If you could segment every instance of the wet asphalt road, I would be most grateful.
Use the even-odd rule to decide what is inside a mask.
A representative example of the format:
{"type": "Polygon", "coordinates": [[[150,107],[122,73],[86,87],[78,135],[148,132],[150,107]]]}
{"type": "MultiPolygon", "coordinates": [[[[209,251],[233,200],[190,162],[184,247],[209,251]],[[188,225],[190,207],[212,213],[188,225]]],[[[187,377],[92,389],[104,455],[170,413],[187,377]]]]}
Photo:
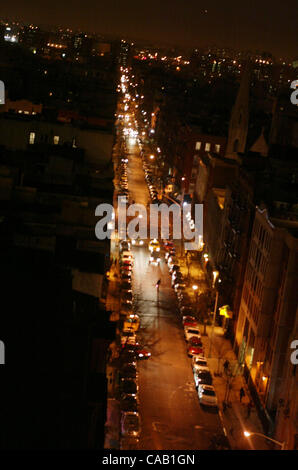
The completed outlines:
{"type": "MultiPolygon", "coordinates": [[[[152,357],[146,361],[139,362],[139,389],[140,411],[142,426],[139,448],[146,450],[183,450],[208,449],[211,437],[216,434],[223,433],[219,416],[216,410],[204,409],[200,406],[194,383],[190,360],[186,353],[186,345],[183,333],[182,322],[177,311],[175,294],[170,284],[170,276],[162,253],[160,266],[149,265],[149,253],[148,246],[133,248],[134,258],[134,268],[133,287],[141,322],[139,333],[139,341],[151,351],[152,357]],[[159,277],[161,281],[160,291],[158,295],[155,285],[159,277]]],[[[149,195],[144,176],[138,146],[128,144],[129,151],[128,178],[130,194],[136,203],[146,204],[149,199],[149,195]]]]}

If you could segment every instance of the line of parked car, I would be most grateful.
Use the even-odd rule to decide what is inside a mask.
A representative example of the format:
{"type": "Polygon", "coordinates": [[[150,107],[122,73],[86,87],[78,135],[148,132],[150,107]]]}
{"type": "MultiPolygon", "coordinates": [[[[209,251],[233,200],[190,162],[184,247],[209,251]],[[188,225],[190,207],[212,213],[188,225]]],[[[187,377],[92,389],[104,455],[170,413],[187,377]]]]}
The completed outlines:
{"type": "Polygon", "coordinates": [[[120,286],[121,306],[120,313],[122,322],[122,326],[120,342],[119,367],[119,394],[121,414],[121,437],[137,440],[139,439],[141,427],[141,421],[139,412],[138,385],[138,378],[137,361],[151,358],[151,353],[138,342],[137,333],[140,326],[140,318],[134,311],[132,287],[133,264],[134,260],[130,242],[124,239],[120,244],[120,286]]]}
{"type": "Polygon", "coordinates": [[[145,160],[145,158],[143,158],[143,167],[148,188],[150,196],[151,201],[154,205],[154,203],[158,203],[158,191],[156,190],[153,173],[152,169],[150,167],[145,160]]]}
{"type": "Polygon", "coordinates": [[[121,150],[121,154],[118,158],[117,171],[117,180],[116,187],[118,196],[120,196],[124,197],[128,200],[129,193],[128,188],[128,161],[125,140],[122,144],[121,150]]]}
{"type": "Polygon", "coordinates": [[[164,241],[165,258],[171,277],[171,284],[177,296],[178,307],[182,320],[185,340],[187,344],[187,354],[191,359],[195,385],[198,392],[198,397],[201,404],[207,406],[213,406],[217,407],[217,399],[213,384],[212,375],[208,366],[207,361],[204,356],[204,350],[198,321],[194,315],[192,306],[192,302],[187,292],[187,283],[180,269],[179,261],[176,255],[175,247],[172,241],[164,241]]]}

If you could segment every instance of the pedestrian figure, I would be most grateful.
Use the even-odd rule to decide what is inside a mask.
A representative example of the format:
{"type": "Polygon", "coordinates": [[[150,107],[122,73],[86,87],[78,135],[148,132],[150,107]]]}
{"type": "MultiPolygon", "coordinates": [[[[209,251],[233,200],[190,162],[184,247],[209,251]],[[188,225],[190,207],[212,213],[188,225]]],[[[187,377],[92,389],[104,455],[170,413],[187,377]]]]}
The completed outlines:
{"type": "Polygon", "coordinates": [[[225,372],[227,373],[227,372],[229,368],[229,362],[226,358],[226,360],[223,365],[224,367],[225,372]]]}
{"type": "Polygon", "coordinates": [[[156,284],[156,288],[159,289],[161,283],[161,279],[159,279],[156,284]]]}
{"type": "Polygon", "coordinates": [[[242,386],[239,393],[240,393],[240,402],[241,402],[243,397],[245,396],[245,392],[243,388],[242,386]]]}
{"type": "Polygon", "coordinates": [[[249,418],[251,413],[252,405],[251,401],[249,401],[249,403],[247,405],[247,418],[249,418]]]}

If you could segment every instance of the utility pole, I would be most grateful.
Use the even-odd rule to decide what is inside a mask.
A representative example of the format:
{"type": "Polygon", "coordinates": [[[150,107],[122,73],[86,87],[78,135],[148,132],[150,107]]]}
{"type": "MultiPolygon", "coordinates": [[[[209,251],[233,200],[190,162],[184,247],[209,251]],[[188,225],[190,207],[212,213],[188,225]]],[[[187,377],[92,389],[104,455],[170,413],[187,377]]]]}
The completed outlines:
{"type": "Polygon", "coordinates": [[[214,332],[215,320],[217,308],[218,302],[218,297],[219,293],[217,288],[216,292],[216,296],[214,308],[212,324],[212,328],[211,332],[210,341],[208,357],[210,358],[211,357],[212,345],[214,332]]]}

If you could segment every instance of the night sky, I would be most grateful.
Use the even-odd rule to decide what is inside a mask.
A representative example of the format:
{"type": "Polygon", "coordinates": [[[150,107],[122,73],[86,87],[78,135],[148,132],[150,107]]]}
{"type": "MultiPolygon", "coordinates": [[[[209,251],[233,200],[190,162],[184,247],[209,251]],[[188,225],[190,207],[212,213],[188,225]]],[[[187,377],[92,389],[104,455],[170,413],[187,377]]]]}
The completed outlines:
{"type": "Polygon", "coordinates": [[[297,0],[162,0],[141,1],[133,0],[71,0],[47,0],[14,0],[10,2],[2,2],[0,16],[38,24],[46,24],[59,25],[102,33],[171,44],[186,46],[202,46],[213,44],[240,49],[264,50],[272,53],[277,57],[298,58],[297,35],[298,27],[297,0]]]}

